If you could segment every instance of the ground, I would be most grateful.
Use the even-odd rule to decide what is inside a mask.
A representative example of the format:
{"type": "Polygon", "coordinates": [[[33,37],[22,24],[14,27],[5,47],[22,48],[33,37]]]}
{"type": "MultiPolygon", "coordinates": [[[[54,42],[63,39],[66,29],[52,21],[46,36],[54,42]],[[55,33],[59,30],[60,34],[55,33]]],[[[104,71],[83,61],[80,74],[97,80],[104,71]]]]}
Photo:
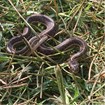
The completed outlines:
{"type": "MultiPolygon", "coordinates": [[[[1,0],[0,3],[0,101],[1,105],[60,105],[105,105],[105,46],[105,1],[103,0],[23,0],[1,0]],[[75,52],[78,52],[78,47],[71,47],[71,48],[61,52],[60,50],[57,54],[52,54],[48,56],[41,54],[37,51],[33,55],[27,56],[29,55],[21,55],[11,54],[7,52],[6,48],[8,41],[13,37],[18,35],[16,34],[22,33],[24,28],[28,23],[24,20],[33,13],[38,13],[43,14],[48,16],[54,20],[58,28],[57,32],[54,38],[51,38],[45,43],[51,47],[52,47],[70,37],[79,37],[87,43],[87,50],[85,54],[79,59],[79,72],[75,74],[69,71],[69,67],[67,61],[75,52]]],[[[41,32],[45,28],[42,24],[32,25],[31,26],[37,34],[41,32]]]]}

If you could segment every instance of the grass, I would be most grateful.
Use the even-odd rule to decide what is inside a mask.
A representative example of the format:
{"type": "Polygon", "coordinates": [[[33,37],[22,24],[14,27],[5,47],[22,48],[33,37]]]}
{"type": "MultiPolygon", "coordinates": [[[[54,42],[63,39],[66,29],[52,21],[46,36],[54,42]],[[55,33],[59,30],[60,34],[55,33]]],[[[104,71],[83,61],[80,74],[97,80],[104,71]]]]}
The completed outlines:
{"type": "MultiPolygon", "coordinates": [[[[80,1],[76,0],[23,0],[1,0],[0,3],[0,104],[3,105],[105,105],[105,46],[105,0],[81,0],[80,1]],[[36,56],[13,55],[6,52],[6,46],[10,38],[17,35],[18,31],[22,32],[26,24],[30,25],[24,20],[30,15],[35,12],[44,14],[54,19],[54,20],[58,26],[58,32],[53,40],[48,41],[51,45],[49,46],[53,46],[69,37],[73,36],[77,36],[85,40],[88,46],[87,54],[83,56],[80,61],[80,69],[79,73],[75,74],[68,71],[68,65],[66,62],[70,54],[71,56],[76,50],[77,52],[76,48],[72,48],[68,51],[60,52],[57,54],[48,56],[40,55],[37,51],[36,56]]],[[[37,31],[41,32],[39,31],[43,28],[37,26],[37,31]]],[[[35,27],[31,27],[34,32],[36,33],[35,27]]]]}

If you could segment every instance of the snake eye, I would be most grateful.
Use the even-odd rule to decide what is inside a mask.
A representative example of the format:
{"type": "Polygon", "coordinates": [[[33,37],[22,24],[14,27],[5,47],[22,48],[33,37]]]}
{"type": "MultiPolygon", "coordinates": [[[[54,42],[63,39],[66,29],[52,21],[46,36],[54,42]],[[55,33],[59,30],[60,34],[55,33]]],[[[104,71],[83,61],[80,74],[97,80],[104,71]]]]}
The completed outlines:
{"type": "Polygon", "coordinates": [[[69,67],[71,72],[76,73],[79,71],[79,62],[78,64],[77,60],[70,60],[68,61],[69,67]]]}

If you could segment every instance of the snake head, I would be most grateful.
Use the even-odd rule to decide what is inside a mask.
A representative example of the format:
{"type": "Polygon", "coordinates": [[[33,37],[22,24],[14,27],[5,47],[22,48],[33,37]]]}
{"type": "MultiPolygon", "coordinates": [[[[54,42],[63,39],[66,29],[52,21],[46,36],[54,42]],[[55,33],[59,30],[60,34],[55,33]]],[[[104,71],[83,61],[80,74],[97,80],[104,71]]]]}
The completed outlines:
{"type": "Polygon", "coordinates": [[[72,59],[68,60],[69,67],[71,72],[73,73],[77,73],[79,70],[79,64],[76,59],[70,60],[72,59]]]}

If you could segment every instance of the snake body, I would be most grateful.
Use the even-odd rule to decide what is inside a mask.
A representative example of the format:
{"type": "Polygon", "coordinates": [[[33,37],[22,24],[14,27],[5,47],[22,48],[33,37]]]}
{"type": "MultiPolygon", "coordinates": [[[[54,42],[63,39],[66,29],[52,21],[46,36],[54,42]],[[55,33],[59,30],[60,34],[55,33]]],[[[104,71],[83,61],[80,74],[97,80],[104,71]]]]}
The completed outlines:
{"type": "Polygon", "coordinates": [[[38,47],[38,51],[42,53],[47,55],[52,54],[53,54],[59,51],[63,51],[68,48],[69,48],[74,45],[74,46],[78,46],[79,47],[79,51],[70,57],[68,61],[69,66],[71,71],[74,72],[78,72],[79,68],[79,64],[78,61],[81,56],[84,55],[85,51],[86,53],[86,46],[87,46],[85,41],[84,41],[80,38],[76,37],[72,37],[70,38],[69,38],[65,40],[61,43],[59,45],[55,46],[52,48],[48,47],[44,45],[45,46],[40,46],[38,47]]]}
{"type": "MultiPolygon", "coordinates": [[[[44,30],[40,33],[39,34],[38,36],[35,36],[31,38],[30,39],[31,35],[31,31],[29,27],[28,26],[24,28],[22,35],[15,36],[10,39],[7,45],[7,50],[9,53],[22,54],[27,54],[28,51],[29,53],[29,47],[27,46],[20,50],[14,51],[17,49],[14,49],[14,45],[15,46],[21,43],[22,41],[23,43],[23,38],[21,37],[27,38],[25,39],[29,39],[29,43],[31,46],[31,47],[35,46],[37,38],[38,40],[39,38],[39,40],[46,35],[51,36],[55,35],[56,31],[56,29],[55,22],[53,21],[54,20],[45,15],[38,14],[34,14],[30,16],[25,20],[29,23],[35,22],[39,22],[46,26],[46,29],[44,30]]],[[[46,40],[48,38],[47,36],[46,40]]]]}
{"type": "MultiPolygon", "coordinates": [[[[29,40],[29,43],[34,50],[37,50],[42,53],[46,55],[53,54],[57,52],[58,50],[62,51],[72,46],[73,45],[75,45],[79,47],[79,51],[71,56],[68,60],[68,63],[72,72],[74,72],[74,73],[78,71],[79,67],[79,65],[78,61],[81,56],[85,54],[87,45],[86,46],[86,42],[80,38],[76,37],[72,37],[67,39],[58,45],[52,48],[48,47],[44,45],[43,44],[44,41],[48,39],[50,35],[52,38],[56,33],[57,29],[54,20],[49,17],[45,15],[39,14],[35,14],[30,16],[26,19],[28,23],[39,22],[45,25],[46,27],[45,31],[44,29],[41,33],[39,33],[38,37],[36,36],[32,37],[29,39],[29,38],[31,35],[31,31],[29,27],[27,26],[24,30],[22,34],[22,36],[29,40]],[[42,40],[42,44],[41,42],[38,46],[37,49],[35,49],[36,43],[37,42],[39,41],[42,40]],[[39,40],[36,39],[40,38],[39,39],[39,40]]],[[[22,39],[21,34],[20,36],[16,36],[10,39],[10,40],[7,45],[7,50],[9,53],[22,54],[28,54],[25,52],[31,52],[28,46],[27,46],[22,49],[18,51],[15,51],[14,46],[20,43],[21,41],[22,43],[22,39]]]]}

